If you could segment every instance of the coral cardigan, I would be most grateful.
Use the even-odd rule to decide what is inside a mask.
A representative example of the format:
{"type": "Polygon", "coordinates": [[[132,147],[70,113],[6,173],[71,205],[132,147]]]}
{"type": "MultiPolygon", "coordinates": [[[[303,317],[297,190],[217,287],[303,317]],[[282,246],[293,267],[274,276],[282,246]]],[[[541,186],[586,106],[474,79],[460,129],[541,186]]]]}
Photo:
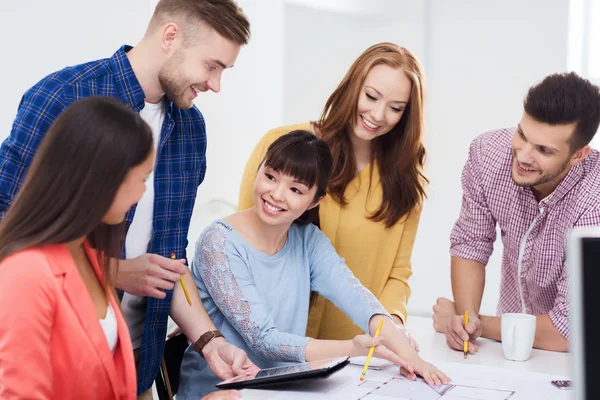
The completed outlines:
{"type": "MultiPolygon", "coordinates": [[[[345,259],[347,265],[360,282],[374,294],[390,314],[394,314],[406,321],[406,307],[410,294],[408,279],[412,275],[411,256],[420,217],[420,209],[413,210],[408,217],[404,217],[391,227],[386,229],[384,222],[375,222],[367,218],[381,206],[382,196],[378,167],[374,164],[372,175],[370,166],[366,166],[347,187],[344,194],[348,204],[342,207],[329,195],[324,198],[319,207],[320,227],[324,234],[330,239],[338,254],[345,259]]],[[[347,316],[332,303],[319,296],[317,302],[311,307],[308,323],[307,335],[318,339],[349,339],[362,332],[347,316]]],[[[256,146],[247,163],[241,183],[238,207],[239,211],[255,206],[252,194],[254,182],[260,164],[270,144],[279,137],[293,130],[301,129],[310,131],[310,123],[303,123],[274,129],[268,132],[256,146]]]]}
{"type": "MultiPolygon", "coordinates": [[[[136,400],[136,375],[132,347],[128,329],[116,300],[110,295],[109,300],[117,318],[118,332],[118,342],[113,354],[110,350],[89,293],[69,252],[65,245],[48,245],[22,251],[12,255],[0,263],[0,399],[103,399],[136,400]]],[[[95,252],[84,242],[84,247],[97,275],[103,281],[95,252]]]]}

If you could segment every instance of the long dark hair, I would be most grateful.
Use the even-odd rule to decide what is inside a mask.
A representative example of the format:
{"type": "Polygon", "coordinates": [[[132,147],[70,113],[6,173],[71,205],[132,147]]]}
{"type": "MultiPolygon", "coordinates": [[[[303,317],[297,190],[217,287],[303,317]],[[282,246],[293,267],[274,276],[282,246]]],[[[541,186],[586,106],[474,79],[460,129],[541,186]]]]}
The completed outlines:
{"type": "Polygon", "coordinates": [[[151,130],[141,117],[115,98],[92,96],[76,102],[67,107],[50,128],[37,151],[23,184],[0,225],[0,261],[21,250],[42,245],[67,243],[82,237],[88,237],[92,245],[97,249],[107,288],[111,288],[114,282],[109,267],[109,257],[117,257],[123,242],[124,225],[108,226],[102,222],[129,170],[145,161],[152,149],[153,143],[151,130]]]}
{"type": "MultiPolygon", "coordinates": [[[[314,201],[325,195],[333,163],[329,147],[321,140],[311,133],[304,130],[295,130],[284,135],[275,140],[269,147],[261,165],[267,166],[280,173],[291,176],[302,182],[306,183],[310,190],[315,184],[317,188],[314,201]]],[[[318,216],[319,206],[306,211],[294,222],[300,224],[318,223],[318,216]]]]}
{"type": "Polygon", "coordinates": [[[369,219],[376,221],[384,221],[386,227],[391,227],[415,208],[421,205],[425,196],[425,185],[428,181],[423,173],[425,150],[422,140],[423,129],[424,81],[423,69],[417,58],[407,49],[392,43],[379,43],[365,50],[352,65],[343,79],[327,101],[317,124],[321,138],[330,146],[334,161],[334,167],[328,192],[340,205],[347,204],[344,194],[347,186],[356,176],[356,163],[349,136],[352,124],[358,119],[357,106],[360,93],[367,75],[374,66],[382,64],[401,69],[411,82],[411,92],[408,104],[401,119],[390,132],[373,140],[373,150],[372,161],[376,162],[379,170],[383,194],[381,206],[369,219]]]}

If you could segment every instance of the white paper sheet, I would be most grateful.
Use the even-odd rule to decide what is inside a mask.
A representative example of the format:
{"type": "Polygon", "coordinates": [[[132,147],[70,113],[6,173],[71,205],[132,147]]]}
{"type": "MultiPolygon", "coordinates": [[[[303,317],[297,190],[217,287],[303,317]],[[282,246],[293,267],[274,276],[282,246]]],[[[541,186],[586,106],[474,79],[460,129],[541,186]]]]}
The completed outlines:
{"type": "Polygon", "coordinates": [[[361,366],[349,365],[341,371],[324,380],[305,382],[274,391],[270,390],[243,390],[244,399],[279,400],[289,399],[302,400],[322,399],[335,400],[477,400],[571,400],[572,391],[559,390],[550,384],[551,380],[565,378],[545,374],[476,365],[465,363],[451,363],[435,362],[436,366],[453,379],[450,385],[430,386],[421,380],[413,382],[401,377],[396,367],[382,370],[369,370],[363,383],[359,381],[361,366]]]}
{"type": "Polygon", "coordinates": [[[538,400],[569,399],[569,394],[556,389],[550,383],[555,377],[543,374],[457,363],[436,363],[439,369],[443,371],[453,379],[449,385],[429,386],[421,379],[413,382],[397,374],[393,374],[375,376],[367,374],[368,387],[378,386],[358,399],[365,400],[376,400],[382,396],[387,397],[388,400],[403,399],[420,400],[460,400],[464,399],[475,400],[538,400]]]}

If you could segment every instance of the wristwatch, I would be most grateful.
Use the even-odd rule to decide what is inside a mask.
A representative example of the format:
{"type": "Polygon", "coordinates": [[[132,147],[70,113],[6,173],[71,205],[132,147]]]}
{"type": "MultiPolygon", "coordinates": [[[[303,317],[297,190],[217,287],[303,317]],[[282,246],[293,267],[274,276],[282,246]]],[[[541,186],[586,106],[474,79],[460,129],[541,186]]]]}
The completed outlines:
{"type": "Polygon", "coordinates": [[[214,331],[209,331],[201,335],[199,339],[194,343],[194,350],[197,352],[204,358],[204,356],[202,353],[203,348],[211,341],[216,338],[220,337],[224,337],[223,336],[218,330],[212,330],[214,331]]]}

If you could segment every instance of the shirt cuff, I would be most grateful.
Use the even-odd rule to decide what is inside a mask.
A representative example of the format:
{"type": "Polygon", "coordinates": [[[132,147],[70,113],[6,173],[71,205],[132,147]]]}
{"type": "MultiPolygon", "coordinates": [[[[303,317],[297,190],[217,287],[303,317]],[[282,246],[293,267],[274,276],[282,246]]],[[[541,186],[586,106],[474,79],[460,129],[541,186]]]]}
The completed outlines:
{"type": "Polygon", "coordinates": [[[478,262],[487,265],[491,252],[493,248],[488,252],[481,249],[474,248],[472,244],[459,244],[455,245],[451,245],[450,254],[453,257],[461,258],[478,262]]]}
{"type": "Polygon", "coordinates": [[[402,307],[401,308],[397,308],[389,310],[390,315],[395,315],[401,319],[403,325],[406,324],[407,316],[406,310],[402,307]]]}
{"type": "Polygon", "coordinates": [[[307,345],[310,339],[309,337],[300,337],[298,341],[290,346],[290,353],[293,354],[295,361],[300,362],[306,362],[306,358],[305,354],[307,345]]]}
{"type": "Polygon", "coordinates": [[[378,315],[383,315],[389,318],[393,323],[393,319],[391,316],[385,309],[381,308],[379,311],[373,312],[369,318],[368,318],[364,327],[361,327],[364,331],[367,334],[373,336],[370,332],[370,320],[373,316],[378,315]]]}
{"type": "Polygon", "coordinates": [[[566,340],[571,341],[571,325],[568,316],[559,310],[555,309],[551,309],[549,313],[550,320],[558,331],[564,336],[566,340]]]}

